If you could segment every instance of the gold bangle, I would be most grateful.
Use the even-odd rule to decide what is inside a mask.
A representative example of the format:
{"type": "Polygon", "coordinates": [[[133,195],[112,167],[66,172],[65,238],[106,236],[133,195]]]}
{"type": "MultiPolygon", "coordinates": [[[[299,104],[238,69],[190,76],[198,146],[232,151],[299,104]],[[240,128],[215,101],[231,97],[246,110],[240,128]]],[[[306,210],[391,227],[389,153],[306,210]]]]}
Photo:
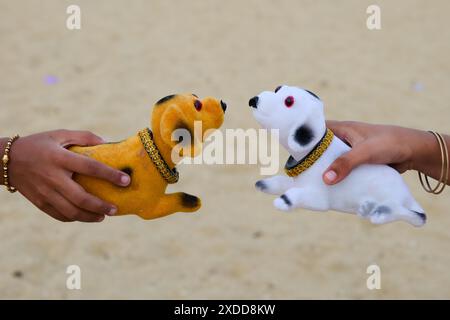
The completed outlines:
{"type": "Polygon", "coordinates": [[[10,152],[12,145],[15,141],[19,139],[19,135],[15,135],[15,136],[10,138],[7,142],[2,160],[3,164],[3,172],[4,184],[7,190],[11,193],[13,193],[17,191],[17,189],[10,185],[9,181],[8,168],[10,160],[10,152]]]}
{"type": "Polygon", "coordinates": [[[431,186],[427,176],[420,172],[418,172],[420,182],[425,191],[429,193],[435,194],[437,195],[443,192],[448,182],[449,172],[449,158],[448,149],[445,140],[441,134],[432,131],[428,131],[433,134],[437,140],[440,148],[441,154],[441,160],[442,160],[440,177],[437,184],[433,189],[431,186]]]}
{"type": "Polygon", "coordinates": [[[444,148],[445,160],[445,169],[444,180],[442,180],[443,186],[443,191],[447,185],[448,182],[450,165],[449,160],[450,155],[449,154],[447,145],[445,140],[441,134],[439,133],[437,133],[441,141],[444,148]]]}

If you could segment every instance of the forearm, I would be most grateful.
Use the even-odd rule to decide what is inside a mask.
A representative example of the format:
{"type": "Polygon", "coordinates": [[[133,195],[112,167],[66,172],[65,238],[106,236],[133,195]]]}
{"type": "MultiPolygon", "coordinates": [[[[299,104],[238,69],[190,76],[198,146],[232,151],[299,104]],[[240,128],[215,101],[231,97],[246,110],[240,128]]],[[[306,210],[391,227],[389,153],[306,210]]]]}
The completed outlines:
{"type": "MultiPolygon", "coordinates": [[[[412,169],[419,171],[433,178],[438,180],[441,176],[442,168],[442,162],[441,149],[437,140],[435,136],[431,133],[423,131],[420,131],[419,135],[417,140],[412,142],[416,144],[413,150],[413,154],[412,169]]],[[[450,150],[450,136],[446,135],[442,135],[445,141],[448,150],[450,150]]],[[[450,180],[446,183],[450,185],[450,180]]]]}
{"type": "MultiPolygon", "coordinates": [[[[0,138],[0,158],[2,158],[7,144],[8,138],[0,138]]],[[[3,164],[2,162],[1,170],[0,185],[4,185],[3,172],[3,164]]]]}

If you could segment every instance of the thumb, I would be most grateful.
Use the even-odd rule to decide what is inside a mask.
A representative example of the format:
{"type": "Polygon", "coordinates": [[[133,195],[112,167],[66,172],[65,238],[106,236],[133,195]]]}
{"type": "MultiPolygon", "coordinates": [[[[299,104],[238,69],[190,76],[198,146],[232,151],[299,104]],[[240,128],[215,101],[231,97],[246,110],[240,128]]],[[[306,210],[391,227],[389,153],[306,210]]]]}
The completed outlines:
{"type": "Polygon", "coordinates": [[[60,130],[57,135],[57,139],[61,146],[65,148],[73,145],[82,146],[93,146],[105,143],[105,140],[89,131],[80,131],[60,130]]]}
{"type": "Polygon", "coordinates": [[[354,148],[341,156],[334,161],[325,172],[323,175],[323,179],[326,184],[331,185],[338,183],[348,176],[353,169],[369,160],[369,154],[365,147],[359,145],[354,148]]]}

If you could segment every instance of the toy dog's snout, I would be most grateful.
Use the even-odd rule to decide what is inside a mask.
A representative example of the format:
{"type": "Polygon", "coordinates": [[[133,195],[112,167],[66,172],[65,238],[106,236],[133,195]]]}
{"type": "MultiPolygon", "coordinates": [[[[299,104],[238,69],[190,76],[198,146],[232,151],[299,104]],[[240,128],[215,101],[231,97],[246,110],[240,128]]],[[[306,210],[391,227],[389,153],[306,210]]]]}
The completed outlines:
{"type": "Polygon", "coordinates": [[[253,108],[257,108],[258,100],[259,102],[259,97],[257,96],[254,97],[249,100],[249,106],[253,108]]]}

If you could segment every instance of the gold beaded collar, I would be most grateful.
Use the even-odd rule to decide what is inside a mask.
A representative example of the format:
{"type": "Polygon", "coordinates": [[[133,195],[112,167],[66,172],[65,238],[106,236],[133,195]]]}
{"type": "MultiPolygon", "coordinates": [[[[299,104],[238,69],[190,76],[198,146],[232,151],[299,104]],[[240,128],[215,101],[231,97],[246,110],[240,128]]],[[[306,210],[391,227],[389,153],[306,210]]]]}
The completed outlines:
{"type": "Polygon", "coordinates": [[[150,129],[147,128],[139,131],[139,136],[144,147],[147,153],[161,175],[169,184],[173,184],[179,181],[179,174],[176,168],[171,169],[167,163],[163,158],[154,141],[153,140],[153,135],[150,129]]]}
{"type": "Polygon", "coordinates": [[[291,177],[295,177],[299,175],[311,167],[323,154],[328,148],[332,141],[334,136],[333,132],[329,129],[327,129],[326,132],[322,138],[309,154],[301,160],[297,162],[295,160],[291,155],[285,165],[285,171],[287,175],[291,177]]]}

